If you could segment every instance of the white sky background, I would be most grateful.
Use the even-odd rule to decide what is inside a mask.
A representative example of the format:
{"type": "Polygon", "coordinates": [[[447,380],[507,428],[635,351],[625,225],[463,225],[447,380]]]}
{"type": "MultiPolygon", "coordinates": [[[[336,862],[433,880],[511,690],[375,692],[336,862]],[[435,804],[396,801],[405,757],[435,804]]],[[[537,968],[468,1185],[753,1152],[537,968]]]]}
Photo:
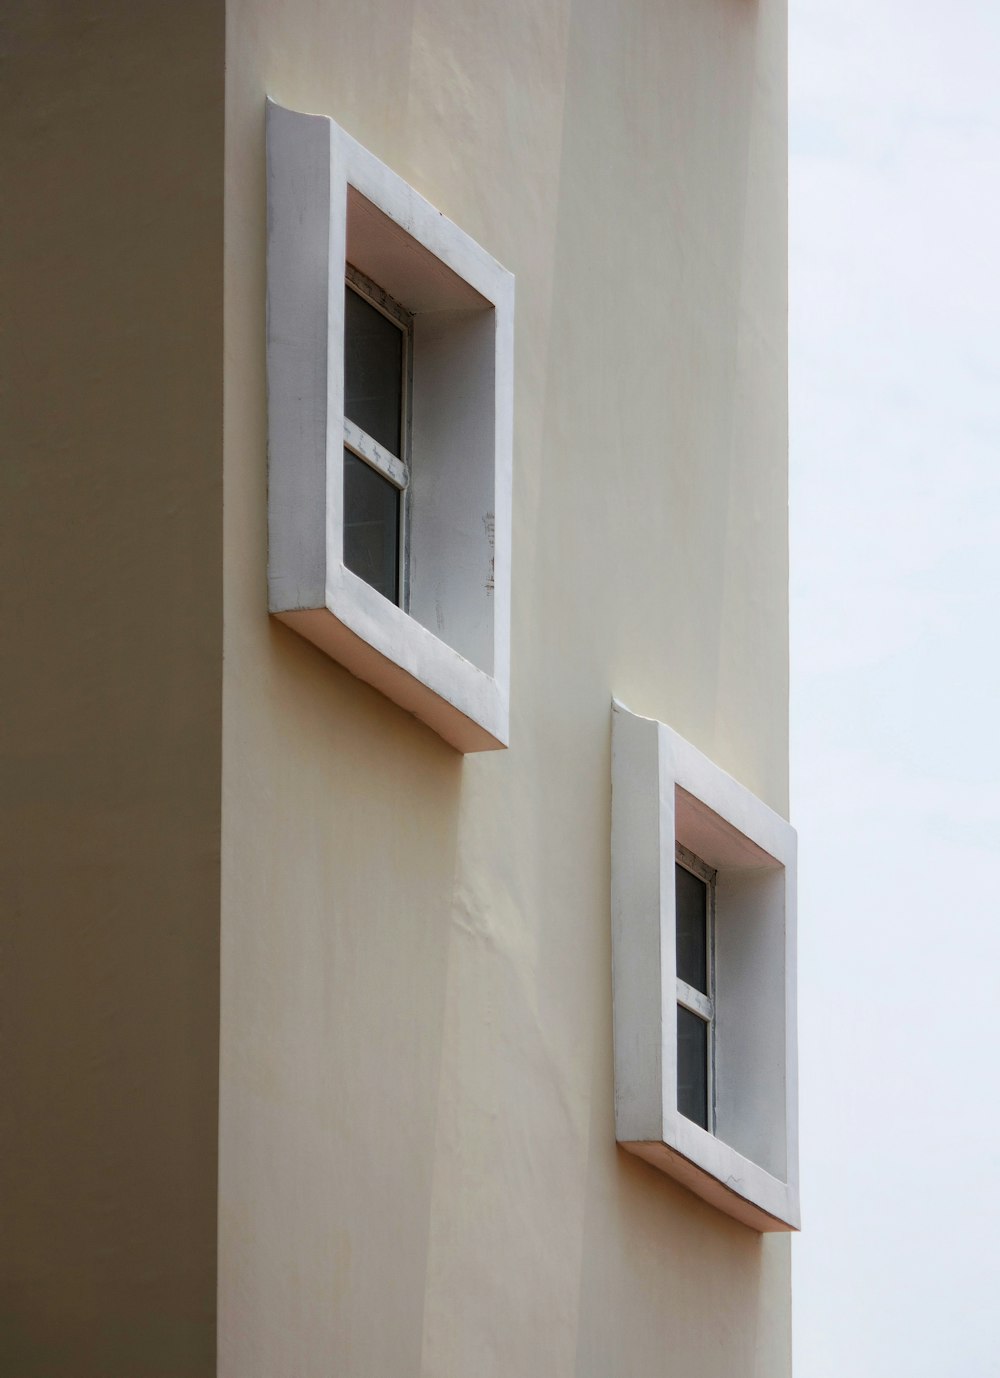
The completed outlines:
{"type": "Polygon", "coordinates": [[[792,809],[800,837],[800,1022],[803,1233],[794,1244],[795,1378],[996,1378],[1000,1373],[1000,5],[994,0],[791,0],[791,293],[792,809]]]}

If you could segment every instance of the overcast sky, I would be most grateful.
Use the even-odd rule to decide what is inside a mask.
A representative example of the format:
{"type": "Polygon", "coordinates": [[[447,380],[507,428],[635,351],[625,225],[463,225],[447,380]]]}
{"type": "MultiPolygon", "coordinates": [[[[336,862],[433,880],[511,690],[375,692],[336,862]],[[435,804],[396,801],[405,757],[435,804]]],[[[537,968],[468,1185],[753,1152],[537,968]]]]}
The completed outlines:
{"type": "Polygon", "coordinates": [[[1000,6],[980,0],[791,0],[791,260],[792,808],[800,836],[800,1016],[803,1231],[794,1246],[795,1378],[997,1378],[1000,1368],[1000,373],[1000,6]]]}

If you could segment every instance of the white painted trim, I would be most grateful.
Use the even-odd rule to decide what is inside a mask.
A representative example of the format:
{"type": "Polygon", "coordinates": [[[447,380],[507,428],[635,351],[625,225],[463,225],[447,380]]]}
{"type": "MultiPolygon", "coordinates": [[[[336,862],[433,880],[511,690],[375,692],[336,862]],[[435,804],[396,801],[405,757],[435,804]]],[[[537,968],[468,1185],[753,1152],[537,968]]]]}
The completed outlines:
{"type": "MultiPolygon", "coordinates": [[[[291,112],[267,102],[268,198],[269,610],[431,727],[461,752],[507,746],[509,725],[511,496],[513,421],[513,278],[489,254],[327,117],[291,112]],[[486,394],[463,383],[447,401],[466,430],[453,441],[452,470],[477,474],[474,521],[466,509],[448,516],[456,535],[455,592],[443,624],[428,611],[434,600],[411,579],[408,614],[343,567],[343,444],[410,493],[413,540],[427,530],[425,564],[437,558],[435,581],[452,577],[440,567],[451,558],[433,519],[433,498],[417,491],[418,440],[408,467],[390,461],[363,432],[348,433],[343,412],[344,282],[349,256],[353,267],[413,313],[416,340],[423,320],[435,322],[438,333],[451,321],[474,325],[477,357],[457,341],[450,349],[459,362],[484,356],[483,313],[490,318],[488,386],[489,418],[468,413],[486,394]],[[457,463],[472,453],[490,473],[457,463]],[[469,425],[478,426],[476,445],[468,449],[469,425]]],[[[455,487],[451,481],[438,485],[455,505],[455,487]]]]}
{"type": "Polygon", "coordinates": [[[412,326],[412,314],[374,282],[348,262],[345,267],[345,284],[353,290],[380,313],[398,327],[406,338],[409,334],[412,326]]]}
{"type": "Polygon", "coordinates": [[[712,1000],[694,987],[678,977],[676,981],[676,1002],[707,1023],[711,1023],[714,1018],[714,1006],[712,1000]]]}
{"type": "Polygon", "coordinates": [[[613,701],[612,888],[616,1135],[622,1146],[661,1168],[722,1210],[760,1231],[799,1228],[795,960],[796,835],[788,823],[667,726],[636,715],[613,701]],[[716,963],[713,1011],[717,1044],[715,1133],[708,1132],[677,1111],[676,1056],[676,1008],[682,984],[676,977],[674,866],[677,842],[717,874],[716,963]],[[750,1002],[756,1016],[740,1029],[732,1027],[750,1002]],[[726,1139],[758,1145],[752,1156],[726,1139]],[[779,1174],[763,1165],[770,1160],[783,1169],[779,1174]],[[731,945],[727,986],[726,942],[731,945]]]}
{"type": "Polygon", "coordinates": [[[407,465],[345,416],[344,421],[344,445],[354,454],[372,468],[376,470],[399,490],[405,490],[410,483],[410,473],[407,465]]]}
{"type": "Polygon", "coordinates": [[[675,846],[675,861],[710,887],[716,879],[716,869],[707,865],[699,858],[678,842],[675,846]]]}

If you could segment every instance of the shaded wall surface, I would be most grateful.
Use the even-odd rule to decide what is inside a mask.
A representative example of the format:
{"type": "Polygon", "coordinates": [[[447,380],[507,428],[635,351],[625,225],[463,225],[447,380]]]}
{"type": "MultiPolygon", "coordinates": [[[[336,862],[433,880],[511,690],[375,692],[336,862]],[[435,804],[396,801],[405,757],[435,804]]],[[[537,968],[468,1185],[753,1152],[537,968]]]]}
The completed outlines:
{"type": "Polygon", "coordinates": [[[220,802],[223,12],[221,3],[102,0],[92,5],[6,0],[0,22],[4,111],[0,595],[4,603],[0,743],[0,1082],[0,1374],[116,1378],[215,1373],[219,829],[220,802]]]}
{"type": "Polygon", "coordinates": [[[669,723],[778,810],[787,808],[785,202],[785,16],[783,0],[520,0],[383,0],[363,6],[296,0],[232,0],[228,8],[226,189],[225,628],[220,1135],[220,1375],[235,1378],[291,1373],[450,1378],[781,1377],[789,1372],[789,1240],[756,1236],[615,1146],[614,1140],[610,946],[610,697],[669,723]],[[517,278],[511,747],[466,758],[266,614],[266,442],[264,330],[264,97],[331,116],[491,252],[517,278]]]}

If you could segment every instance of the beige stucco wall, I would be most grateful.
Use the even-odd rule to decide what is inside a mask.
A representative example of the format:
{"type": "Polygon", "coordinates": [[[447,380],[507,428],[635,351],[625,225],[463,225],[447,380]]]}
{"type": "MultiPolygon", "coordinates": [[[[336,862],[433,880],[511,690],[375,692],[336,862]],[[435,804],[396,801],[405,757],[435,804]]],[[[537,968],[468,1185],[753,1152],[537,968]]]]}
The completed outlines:
{"type": "Polygon", "coordinates": [[[0,677],[0,1373],[15,1378],[200,1378],[215,1371],[221,675],[223,9],[221,3],[109,0],[81,6],[50,0],[5,0],[0,25],[3,108],[0,541],[4,638],[0,677]]]}
{"type": "Polygon", "coordinates": [[[278,1374],[482,1378],[683,1374],[688,1378],[779,1378],[790,1370],[788,1238],[759,1238],[614,1146],[609,895],[610,695],[669,723],[776,808],[786,809],[785,24],[783,0],[547,0],[508,4],[389,0],[365,6],[290,0],[230,0],[227,53],[225,507],[219,1336],[223,1378],[278,1374]],[[466,759],[266,614],[263,96],[334,117],[517,275],[511,749],[466,759]]]}

